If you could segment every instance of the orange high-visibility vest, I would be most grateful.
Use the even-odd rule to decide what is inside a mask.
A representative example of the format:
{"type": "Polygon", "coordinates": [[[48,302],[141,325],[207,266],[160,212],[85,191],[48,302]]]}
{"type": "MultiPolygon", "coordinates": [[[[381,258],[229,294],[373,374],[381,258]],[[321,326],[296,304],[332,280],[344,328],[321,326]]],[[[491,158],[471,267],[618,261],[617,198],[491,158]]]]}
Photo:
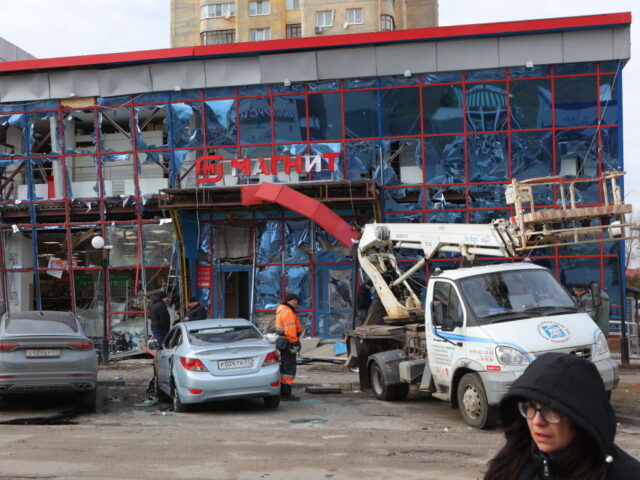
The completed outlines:
{"type": "Polygon", "coordinates": [[[280,329],[283,330],[285,336],[289,342],[296,342],[299,340],[298,336],[302,331],[302,327],[296,314],[290,306],[281,303],[277,308],[276,313],[276,320],[275,325],[276,329],[280,329]]]}

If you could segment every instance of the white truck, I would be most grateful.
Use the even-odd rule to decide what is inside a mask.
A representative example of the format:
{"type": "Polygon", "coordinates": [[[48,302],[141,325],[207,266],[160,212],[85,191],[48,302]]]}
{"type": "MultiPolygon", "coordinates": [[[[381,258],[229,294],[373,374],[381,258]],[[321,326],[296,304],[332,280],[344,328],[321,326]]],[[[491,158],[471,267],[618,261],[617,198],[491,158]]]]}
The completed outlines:
{"type": "Polygon", "coordinates": [[[513,382],[536,357],[551,351],[572,353],[592,361],[598,369],[609,392],[618,385],[618,366],[610,357],[606,338],[587,313],[579,312],[573,299],[548,270],[530,262],[502,263],[433,271],[428,281],[424,303],[417,296],[412,277],[427,261],[444,252],[459,252],[467,263],[477,255],[492,257],[522,257],[524,253],[536,248],[625,238],[624,216],[632,210],[622,202],[617,183],[620,172],[608,172],[596,180],[604,193],[604,205],[599,207],[576,207],[576,184],[584,180],[568,181],[553,177],[522,182],[514,181],[507,189],[507,202],[514,205],[514,215],[510,220],[500,219],[490,224],[370,224],[365,226],[357,247],[360,266],[373,283],[379,300],[370,307],[364,324],[347,331],[348,365],[359,367],[361,389],[372,388],[377,398],[385,400],[402,400],[408,395],[410,384],[457,407],[468,424],[479,429],[490,426],[496,418],[496,407],[513,382]],[[551,209],[536,209],[533,203],[535,186],[556,188],[559,192],[559,206],[551,209]],[[423,251],[424,257],[403,272],[398,266],[394,252],[403,249],[423,251]]]}

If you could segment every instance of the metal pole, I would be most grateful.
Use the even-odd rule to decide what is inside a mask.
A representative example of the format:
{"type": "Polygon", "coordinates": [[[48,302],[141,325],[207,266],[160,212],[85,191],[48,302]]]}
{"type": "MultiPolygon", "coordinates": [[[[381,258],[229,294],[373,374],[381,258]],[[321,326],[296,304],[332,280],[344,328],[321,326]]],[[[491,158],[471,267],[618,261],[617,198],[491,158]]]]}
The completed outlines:
{"type": "Polygon", "coordinates": [[[629,347],[626,326],[626,300],[624,297],[623,278],[624,279],[623,271],[624,263],[621,257],[621,250],[620,245],[623,241],[617,241],[616,244],[618,260],[618,274],[620,302],[620,316],[621,314],[620,322],[621,330],[620,341],[621,363],[623,365],[629,365],[630,361],[629,352],[629,347]]]}
{"type": "Polygon", "coordinates": [[[109,353],[108,330],[108,300],[107,296],[108,294],[107,275],[109,263],[109,252],[105,247],[105,252],[102,265],[103,269],[103,331],[102,354],[102,358],[105,363],[109,361],[109,353]]]}

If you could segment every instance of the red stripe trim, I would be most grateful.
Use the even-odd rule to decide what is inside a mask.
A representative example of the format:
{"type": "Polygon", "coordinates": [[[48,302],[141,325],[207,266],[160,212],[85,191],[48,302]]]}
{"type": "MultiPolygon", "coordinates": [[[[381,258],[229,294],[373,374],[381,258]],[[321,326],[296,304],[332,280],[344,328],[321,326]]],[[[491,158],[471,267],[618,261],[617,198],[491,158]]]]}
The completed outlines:
{"type": "Polygon", "coordinates": [[[631,24],[631,12],[608,14],[506,22],[466,25],[462,25],[353,34],[318,36],[293,39],[283,39],[260,42],[246,42],[222,45],[189,47],[94,55],[42,59],[0,63],[0,72],[108,65],[160,61],[191,59],[198,57],[211,57],[269,53],[279,53],[320,48],[352,46],[423,40],[431,40],[460,37],[491,36],[518,34],[527,34],[551,31],[607,27],[631,24]]]}

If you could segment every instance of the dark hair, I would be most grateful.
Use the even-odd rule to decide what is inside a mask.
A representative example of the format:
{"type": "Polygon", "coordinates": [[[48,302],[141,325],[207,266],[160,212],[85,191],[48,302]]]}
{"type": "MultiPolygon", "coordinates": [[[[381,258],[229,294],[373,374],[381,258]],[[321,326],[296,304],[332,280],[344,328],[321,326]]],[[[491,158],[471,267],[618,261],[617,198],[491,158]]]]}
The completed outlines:
{"type": "MultiPolygon", "coordinates": [[[[555,478],[570,480],[598,480],[603,477],[606,467],[602,460],[603,456],[593,438],[574,423],[576,434],[574,439],[566,449],[554,458],[553,474],[555,478]]],[[[509,480],[518,478],[523,469],[532,455],[532,440],[527,423],[524,418],[520,417],[505,428],[506,445],[488,462],[488,470],[484,475],[484,480],[509,480]]]]}
{"type": "Polygon", "coordinates": [[[285,297],[285,302],[289,302],[292,300],[300,301],[299,300],[299,296],[294,293],[288,293],[285,297]]]}

